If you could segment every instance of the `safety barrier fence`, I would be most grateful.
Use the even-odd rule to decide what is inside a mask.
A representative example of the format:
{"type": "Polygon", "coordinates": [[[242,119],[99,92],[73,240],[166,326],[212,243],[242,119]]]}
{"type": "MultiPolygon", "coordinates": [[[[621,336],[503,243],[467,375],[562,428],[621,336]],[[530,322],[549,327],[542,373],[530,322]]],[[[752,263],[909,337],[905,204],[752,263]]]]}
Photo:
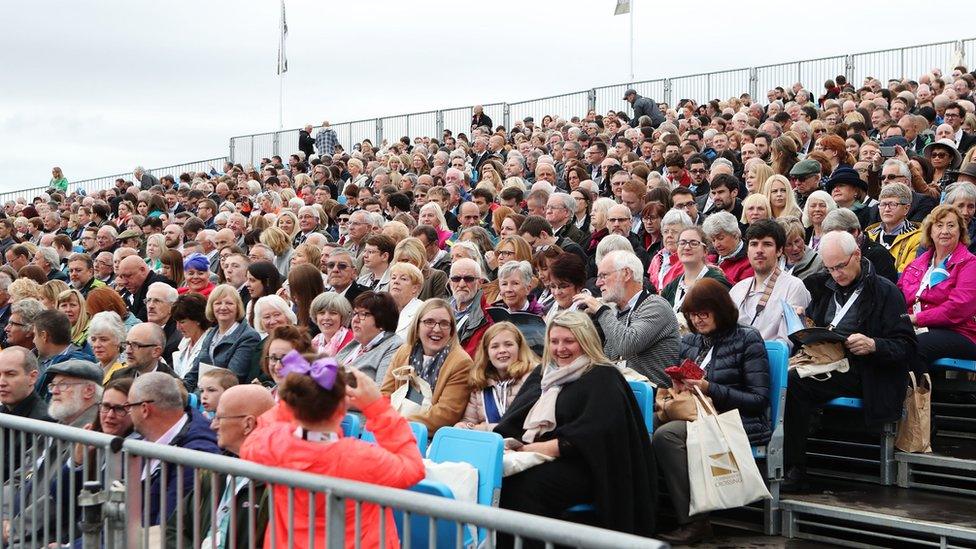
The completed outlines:
{"type": "MultiPolygon", "coordinates": [[[[227,161],[227,157],[213,158],[157,168],[146,168],[147,172],[158,178],[165,175],[172,175],[177,180],[182,173],[193,173],[204,172],[209,173],[213,170],[222,171],[223,164],[227,161]]],[[[87,193],[112,187],[117,179],[134,180],[133,171],[70,182],[68,188],[69,193],[82,189],[87,193]]],[[[29,201],[49,189],[49,186],[44,186],[0,193],[0,203],[22,197],[29,201]]]]}
{"type": "MultiPolygon", "coordinates": [[[[264,535],[270,537],[272,547],[317,546],[331,549],[345,547],[347,505],[353,505],[355,538],[361,541],[365,503],[403,512],[404,530],[409,530],[411,516],[429,517],[430,547],[444,547],[433,534],[443,520],[451,524],[456,534],[454,547],[463,547],[464,524],[487,530],[486,547],[494,547],[494,532],[512,533],[517,548],[529,537],[553,544],[592,548],[655,548],[665,545],[655,540],[494,508],[362,483],[263,466],[233,458],[132,439],[126,439],[58,424],[0,414],[0,455],[5,457],[3,468],[8,485],[21,488],[0,490],[0,506],[5,521],[9,519],[10,537],[0,538],[0,548],[47,546],[47,542],[67,543],[80,539],[84,548],[187,547],[210,547],[217,536],[216,521],[211,521],[209,530],[201,526],[203,515],[214,517],[230,509],[226,547],[260,547],[262,542],[255,530],[262,507],[273,513],[277,498],[285,497],[290,523],[286,531],[277,528],[272,517],[264,535]],[[217,486],[222,479],[241,489],[232,491],[229,503],[218,508],[223,491],[217,486]],[[64,456],[73,455],[77,443],[90,451],[80,460],[67,462],[64,456]],[[167,504],[168,479],[176,481],[176,497],[167,504]],[[325,520],[326,532],[315,531],[316,515],[325,520]],[[294,529],[295,523],[307,523],[311,526],[306,533],[294,529]],[[147,467],[156,473],[143,474],[147,467]]],[[[400,533],[404,549],[411,546],[411,535],[408,531],[400,533]]],[[[378,531],[385,532],[385,512],[379,514],[378,531]]],[[[386,546],[381,533],[379,546],[386,546]]]]}
{"type": "MultiPolygon", "coordinates": [[[[683,99],[692,99],[699,103],[748,93],[758,101],[765,102],[765,91],[777,86],[787,87],[799,81],[815,95],[821,93],[821,84],[841,74],[857,86],[867,77],[879,78],[883,83],[889,79],[916,78],[937,66],[947,73],[956,59],[976,61],[976,38],[966,39],[729,70],[611,85],[552,96],[509,103],[503,102],[483,105],[485,113],[498,125],[511,127],[513,122],[532,115],[538,123],[545,114],[567,118],[584,116],[590,109],[600,113],[615,109],[632,114],[631,105],[622,100],[623,92],[630,88],[636,89],[640,94],[671,105],[683,99]]],[[[377,145],[404,137],[428,136],[440,138],[445,130],[468,132],[472,106],[453,108],[373,118],[332,124],[340,143],[347,151],[367,138],[377,145]]],[[[294,153],[298,149],[299,129],[292,129],[230,137],[228,158],[233,162],[257,166],[263,158],[294,153]]],[[[118,178],[132,174],[117,174],[72,183],[70,189],[81,188],[90,191],[108,187],[118,178]]],[[[222,163],[224,158],[149,170],[155,175],[191,170],[196,166],[208,171],[206,163],[222,163]]],[[[0,201],[20,196],[32,197],[46,188],[39,187],[0,194],[0,201]]]]}
{"type": "MultiPolygon", "coordinates": [[[[584,116],[589,109],[598,112],[617,110],[633,113],[629,103],[622,100],[623,92],[632,87],[640,94],[671,105],[683,99],[692,99],[699,103],[715,99],[725,99],[747,93],[757,100],[765,103],[765,91],[777,86],[787,87],[799,81],[814,94],[820,94],[822,83],[841,74],[857,86],[866,78],[873,77],[885,82],[889,79],[915,78],[936,67],[948,73],[955,58],[976,60],[976,38],[852,54],[612,85],[524,101],[484,105],[484,110],[494,123],[509,128],[516,121],[532,115],[538,124],[544,115],[567,118],[584,116]]],[[[456,133],[469,131],[472,106],[382,117],[332,125],[345,150],[367,138],[376,145],[404,137],[426,136],[440,138],[446,129],[456,133]]],[[[231,137],[229,157],[236,163],[257,165],[264,158],[298,151],[298,129],[231,137]]]]}

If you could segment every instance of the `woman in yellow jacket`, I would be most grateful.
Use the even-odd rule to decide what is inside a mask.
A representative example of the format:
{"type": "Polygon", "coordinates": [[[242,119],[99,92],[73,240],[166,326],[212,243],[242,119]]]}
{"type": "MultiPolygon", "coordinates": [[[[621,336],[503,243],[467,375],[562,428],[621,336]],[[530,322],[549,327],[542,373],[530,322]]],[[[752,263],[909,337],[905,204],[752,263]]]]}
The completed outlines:
{"type": "Polygon", "coordinates": [[[908,220],[907,216],[912,204],[912,190],[902,183],[890,183],[883,187],[879,196],[879,215],[882,221],[871,225],[865,230],[871,239],[886,247],[893,257],[897,271],[901,273],[916,257],[921,237],[921,233],[919,225],[908,220]]]}

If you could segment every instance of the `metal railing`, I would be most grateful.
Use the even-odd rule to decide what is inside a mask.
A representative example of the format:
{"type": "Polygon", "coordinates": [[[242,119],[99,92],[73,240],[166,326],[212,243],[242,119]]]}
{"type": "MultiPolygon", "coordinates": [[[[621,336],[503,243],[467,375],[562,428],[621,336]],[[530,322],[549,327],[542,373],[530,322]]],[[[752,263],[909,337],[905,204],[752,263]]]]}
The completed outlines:
{"type": "MultiPolygon", "coordinates": [[[[666,546],[656,540],[505,510],[347,480],[258,465],[248,461],[132,439],[124,439],[58,424],[0,414],[0,452],[5,458],[4,468],[15,483],[49,483],[31,490],[0,490],[0,507],[11,524],[11,540],[0,539],[0,548],[46,546],[48,542],[69,543],[82,537],[83,547],[128,548],[156,546],[157,539],[167,539],[166,547],[201,547],[201,541],[217,535],[216,520],[210,520],[210,530],[201,529],[201,511],[207,509],[214,518],[222,495],[217,488],[218,477],[227,476],[228,482],[249,481],[239,492],[234,491],[226,508],[237,509],[237,498],[247,498],[244,517],[230,511],[227,547],[260,547],[263,543],[255,534],[255,514],[261,506],[256,490],[264,488],[270,510],[266,533],[273,547],[292,547],[296,542],[294,530],[278,531],[273,511],[280,493],[271,487],[284,488],[292,527],[296,516],[309,519],[308,546],[340,548],[345,546],[347,504],[354,507],[355,532],[358,540],[363,526],[363,504],[374,504],[380,507],[378,523],[382,547],[387,508],[403,511],[405,531],[400,534],[403,548],[411,548],[410,515],[428,517],[429,530],[432,534],[440,521],[449,521],[457,534],[453,547],[461,547],[465,524],[488,530],[488,547],[493,546],[494,532],[513,534],[517,548],[527,537],[547,543],[599,549],[624,548],[656,548],[666,546]],[[80,477],[42,474],[14,467],[9,455],[16,453],[20,464],[36,464],[41,456],[68,455],[77,443],[95,450],[91,458],[85,452],[80,477]],[[143,475],[144,464],[159,461],[158,502],[151,499],[153,475],[143,475]],[[174,479],[187,479],[177,482],[175,504],[167,503],[167,479],[172,468],[176,468],[174,479]],[[247,518],[246,540],[237,539],[238,521],[247,518]],[[326,532],[315,532],[315,515],[325,520],[326,532]],[[209,498],[205,501],[200,494],[205,482],[209,482],[209,498]],[[160,509],[158,521],[148,516],[151,508],[160,509]],[[49,492],[62,497],[42,500],[49,492]],[[28,512],[11,513],[11,505],[28,512]],[[307,499],[308,507],[295,502],[307,499]],[[45,522],[38,528],[38,518],[45,522]]],[[[436,536],[431,536],[430,547],[444,547],[435,544],[436,536]]],[[[55,461],[62,468],[65,460],[55,461]]]]}
{"type": "MultiPolygon", "coordinates": [[[[757,100],[765,102],[765,91],[777,86],[787,87],[799,81],[816,95],[826,80],[843,74],[851,83],[858,83],[869,76],[885,81],[892,78],[915,78],[937,66],[946,73],[957,54],[964,52],[971,64],[976,58],[976,38],[877,51],[844,55],[605,86],[576,92],[516,102],[484,104],[485,111],[495,124],[510,128],[515,121],[531,115],[539,123],[545,114],[564,117],[583,116],[590,110],[601,112],[616,110],[632,113],[630,105],[622,99],[624,90],[633,88],[643,95],[671,105],[682,99],[694,99],[698,104],[714,99],[725,99],[747,93],[757,100]]],[[[472,106],[382,117],[332,125],[346,151],[366,138],[376,145],[404,137],[426,136],[440,138],[445,130],[468,132],[472,106]]],[[[236,163],[256,164],[263,158],[291,153],[297,150],[297,130],[282,131],[231,137],[229,157],[236,163]]]]}
{"type": "MultiPolygon", "coordinates": [[[[178,179],[182,173],[193,172],[210,172],[212,168],[219,171],[223,169],[223,165],[227,160],[227,156],[195,161],[187,163],[157,168],[146,168],[147,172],[159,178],[164,175],[171,175],[178,179]]],[[[87,193],[112,187],[117,179],[121,178],[127,180],[133,180],[133,171],[70,182],[67,191],[74,192],[81,188],[87,193]]],[[[49,189],[49,185],[20,190],[0,193],[0,203],[22,197],[29,201],[49,189]]],[[[295,145],[297,150],[297,131],[296,133],[295,145]]]]}

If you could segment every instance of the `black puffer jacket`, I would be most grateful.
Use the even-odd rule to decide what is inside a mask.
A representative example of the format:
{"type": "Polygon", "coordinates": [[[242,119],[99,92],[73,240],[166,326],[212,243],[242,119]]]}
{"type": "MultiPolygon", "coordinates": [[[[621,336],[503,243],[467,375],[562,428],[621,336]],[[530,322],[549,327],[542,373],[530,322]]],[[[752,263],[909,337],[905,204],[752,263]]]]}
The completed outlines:
{"type": "Polygon", "coordinates": [[[736,326],[735,328],[717,336],[711,343],[704,336],[697,334],[687,334],[681,339],[680,358],[695,360],[709,345],[713,345],[712,357],[706,366],[705,378],[709,383],[707,393],[719,414],[737,408],[751,444],[764,444],[770,439],[769,403],[770,369],[764,342],[759,332],[752,327],[736,326]]]}

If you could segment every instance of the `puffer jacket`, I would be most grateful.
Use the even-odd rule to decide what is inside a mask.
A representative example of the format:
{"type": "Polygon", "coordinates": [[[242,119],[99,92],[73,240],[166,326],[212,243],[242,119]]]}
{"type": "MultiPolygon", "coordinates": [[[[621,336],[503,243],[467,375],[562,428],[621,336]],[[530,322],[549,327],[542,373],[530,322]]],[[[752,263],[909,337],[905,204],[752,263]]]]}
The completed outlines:
{"type": "MultiPolygon", "coordinates": [[[[705,378],[709,383],[707,393],[719,414],[733,409],[738,409],[745,430],[752,445],[767,443],[771,434],[769,415],[770,369],[763,339],[757,330],[751,327],[738,326],[714,337],[712,356],[705,368],[705,378]]],[[[687,334],[681,339],[680,358],[695,360],[709,344],[706,337],[699,334],[687,334]]]]}

